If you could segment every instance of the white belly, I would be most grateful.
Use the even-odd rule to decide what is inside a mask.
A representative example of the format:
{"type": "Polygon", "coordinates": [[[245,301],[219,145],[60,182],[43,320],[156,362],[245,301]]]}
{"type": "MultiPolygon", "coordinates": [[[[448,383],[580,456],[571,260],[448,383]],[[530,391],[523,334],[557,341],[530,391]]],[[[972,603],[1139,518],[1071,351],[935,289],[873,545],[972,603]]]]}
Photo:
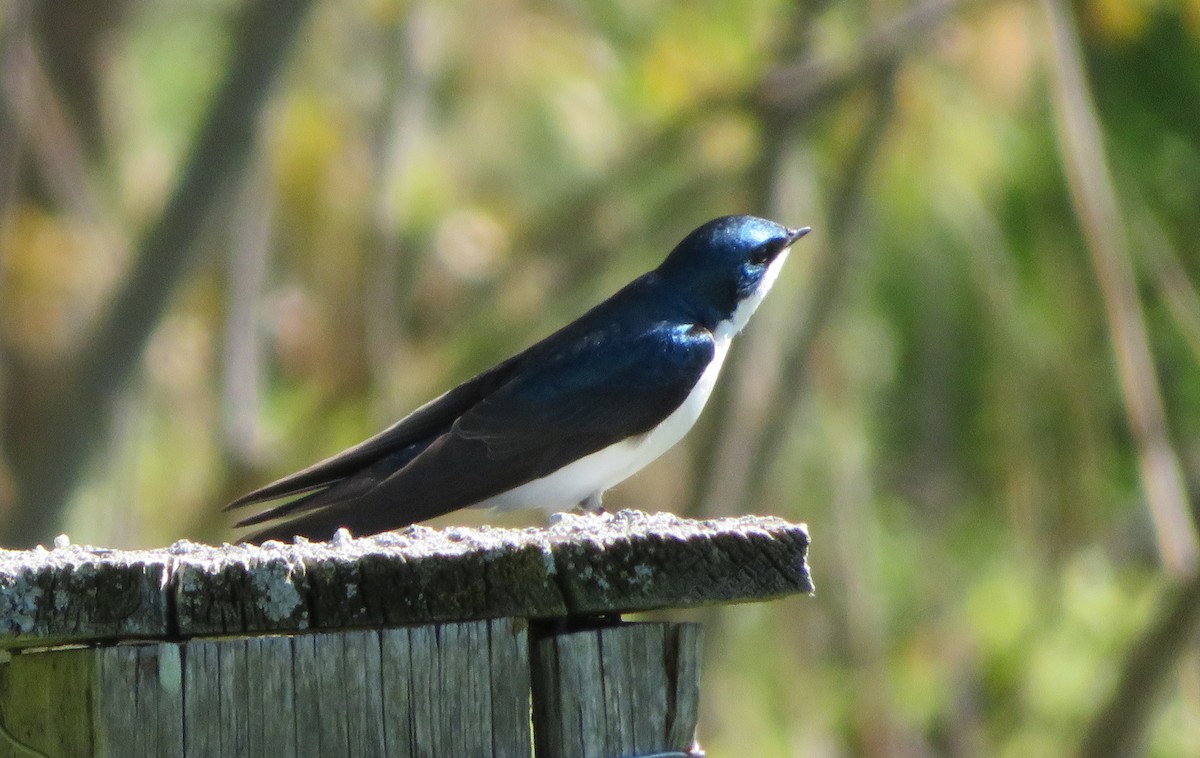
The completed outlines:
{"type": "Polygon", "coordinates": [[[586,456],[550,474],[478,503],[478,507],[494,507],[504,510],[529,507],[540,507],[552,512],[570,509],[594,494],[599,494],[637,472],[677,443],[695,423],[710,395],[727,352],[732,335],[723,335],[718,331],[713,359],[683,403],[655,428],[643,435],[620,442],[586,456]]]}

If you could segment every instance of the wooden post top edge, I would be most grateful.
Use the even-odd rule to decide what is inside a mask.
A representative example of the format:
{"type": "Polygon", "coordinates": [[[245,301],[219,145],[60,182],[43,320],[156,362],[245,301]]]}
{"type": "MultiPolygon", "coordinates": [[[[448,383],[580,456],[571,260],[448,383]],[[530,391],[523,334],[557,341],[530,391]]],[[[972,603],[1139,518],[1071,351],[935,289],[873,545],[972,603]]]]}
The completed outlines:
{"type": "Polygon", "coordinates": [[[813,591],[806,560],[809,539],[806,525],[764,515],[702,520],[628,510],[596,517],[562,514],[547,528],[448,527],[440,529],[418,526],[358,539],[344,534],[328,542],[205,545],[182,540],[162,549],[126,551],[58,543],[56,549],[0,550],[0,648],[127,637],[144,638],[270,633],[349,627],[455,621],[503,616],[554,617],[756,601],[813,591]]]}

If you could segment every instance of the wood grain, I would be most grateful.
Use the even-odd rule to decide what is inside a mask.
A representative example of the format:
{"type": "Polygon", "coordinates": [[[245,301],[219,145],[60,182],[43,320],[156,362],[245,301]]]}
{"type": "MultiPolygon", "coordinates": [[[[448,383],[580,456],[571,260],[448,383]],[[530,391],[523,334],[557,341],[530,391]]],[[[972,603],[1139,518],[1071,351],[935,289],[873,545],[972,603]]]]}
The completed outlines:
{"type": "Polygon", "coordinates": [[[670,753],[686,754],[693,746],[698,713],[700,637],[697,624],[637,623],[546,635],[533,642],[532,666],[535,746],[537,758],[603,758],[670,753]]]}
{"type": "Polygon", "coordinates": [[[547,529],[453,528],[438,530],[418,526],[367,538],[325,543],[207,546],[181,542],[162,550],[125,552],[73,546],[52,550],[0,551],[0,649],[121,639],[167,639],[505,618],[554,618],[760,600],[813,590],[806,562],[808,538],[806,527],[763,516],[695,522],[670,515],[624,511],[602,516],[565,516],[547,529]]]}
{"type": "Polygon", "coordinates": [[[305,755],[398,758],[421,756],[531,756],[528,643],[526,624],[504,619],[420,627],[113,646],[100,648],[22,652],[0,668],[0,755],[115,758],[166,756],[264,758],[305,755]]]}

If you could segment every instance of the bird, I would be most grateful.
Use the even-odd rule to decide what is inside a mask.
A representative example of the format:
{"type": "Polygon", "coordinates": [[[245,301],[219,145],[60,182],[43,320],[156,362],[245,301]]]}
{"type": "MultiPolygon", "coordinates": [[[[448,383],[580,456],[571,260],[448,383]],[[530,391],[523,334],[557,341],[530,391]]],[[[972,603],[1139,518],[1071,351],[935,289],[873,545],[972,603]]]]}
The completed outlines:
{"type": "Polygon", "coordinates": [[[542,340],[428,402],[374,436],[327,459],[243,495],[227,505],[224,510],[283,501],[237,522],[238,528],[270,524],[244,538],[249,543],[290,539],[329,540],[343,528],[360,537],[394,530],[466,507],[517,508],[540,507],[551,513],[573,509],[601,513],[603,492],[634,474],[678,442],[695,423],[711,393],[730,346],[774,284],[792,245],[810,231],[747,215],[731,215],[710,220],[685,236],[658,266],[542,340]]]}

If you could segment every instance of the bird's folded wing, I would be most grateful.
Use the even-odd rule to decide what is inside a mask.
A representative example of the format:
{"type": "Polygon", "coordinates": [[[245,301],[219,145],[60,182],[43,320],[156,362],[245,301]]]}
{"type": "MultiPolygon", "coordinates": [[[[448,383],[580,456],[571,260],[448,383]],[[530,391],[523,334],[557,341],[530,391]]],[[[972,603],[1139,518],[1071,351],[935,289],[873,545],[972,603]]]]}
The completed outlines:
{"type": "Polygon", "coordinates": [[[467,506],[549,474],[579,458],[627,438],[650,431],[685,400],[714,355],[713,337],[708,330],[665,325],[659,329],[605,332],[569,342],[563,349],[553,352],[532,350],[516,358],[526,361],[411,460],[388,474],[378,463],[345,475],[349,477],[295,509],[290,502],[252,520],[259,521],[301,511],[301,515],[251,536],[252,541],[302,535],[322,540],[341,525],[358,534],[374,533],[421,521],[467,506]]]}
{"type": "Polygon", "coordinates": [[[425,443],[448,430],[455,420],[505,380],[516,358],[512,358],[478,375],[420,407],[385,430],[356,445],[300,471],[289,475],[244,495],[225,506],[225,510],[301,494],[336,483],[358,472],[385,457],[400,453],[407,447],[425,443]]]}
{"type": "Polygon", "coordinates": [[[581,457],[633,436],[647,433],[683,403],[714,356],[712,333],[702,328],[664,324],[655,329],[639,330],[633,335],[607,333],[574,343],[573,350],[542,358],[538,372],[523,372],[472,407],[453,427],[451,437],[484,443],[489,460],[519,469],[525,481],[542,477],[581,457]]]}

